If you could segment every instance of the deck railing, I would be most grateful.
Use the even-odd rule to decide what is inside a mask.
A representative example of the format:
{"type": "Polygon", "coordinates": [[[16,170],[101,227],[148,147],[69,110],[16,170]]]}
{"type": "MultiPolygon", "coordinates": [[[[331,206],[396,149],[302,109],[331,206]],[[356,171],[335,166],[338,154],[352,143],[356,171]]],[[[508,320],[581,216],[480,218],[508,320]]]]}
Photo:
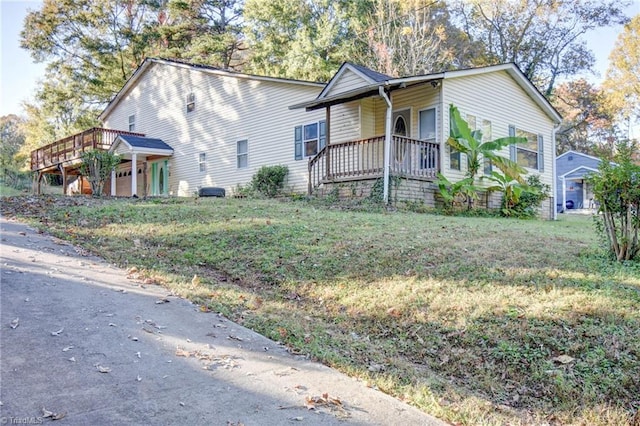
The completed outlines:
{"type": "Polygon", "coordinates": [[[45,169],[66,162],[80,159],[83,152],[95,149],[108,150],[119,135],[125,135],[144,136],[144,134],[125,131],[100,128],[91,128],[80,133],[69,136],[37,149],[31,152],[31,170],[34,171],[45,169]]]}
{"type": "MultiPolygon", "coordinates": [[[[316,155],[309,160],[309,194],[322,183],[381,177],[383,173],[385,136],[376,136],[370,138],[327,145],[316,155]]],[[[392,137],[390,170],[393,175],[423,179],[435,179],[440,168],[439,147],[437,143],[413,139],[394,135],[392,137]]]]}

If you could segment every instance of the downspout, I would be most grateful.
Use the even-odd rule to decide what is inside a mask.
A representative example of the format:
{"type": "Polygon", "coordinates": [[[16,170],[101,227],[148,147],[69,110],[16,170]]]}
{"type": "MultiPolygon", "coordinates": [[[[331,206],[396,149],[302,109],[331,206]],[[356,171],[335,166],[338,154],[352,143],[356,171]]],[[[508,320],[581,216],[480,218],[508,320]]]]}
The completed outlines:
{"type": "MultiPolygon", "coordinates": [[[[556,132],[560,129],[561,123],[559,123],[552,129],[552,151],[553,155],[552,168],[552,176],[554,192],[553,201],[553,213],[552,217],[554,221],[557,220],[557,215],[558,211],[557,207],[558,201],[557,187],[556,164],[556,132]]],[[[561,208],[564,209],[565,204],[564,197],[565,199],[564,182],[564,178],[563,181],[563,202],[561,208]]]]}
{"type": "Polygon", "coordinates": [[[385,134],[383,174],[383,201],[385,205],[388,204],[389,198],[389,185],[390,163],[391,132],[392,123],[392,104],[387,94],[382,86],[379,86],[379,94],[385,101],[387,105],[386,114],[385,134]]]}

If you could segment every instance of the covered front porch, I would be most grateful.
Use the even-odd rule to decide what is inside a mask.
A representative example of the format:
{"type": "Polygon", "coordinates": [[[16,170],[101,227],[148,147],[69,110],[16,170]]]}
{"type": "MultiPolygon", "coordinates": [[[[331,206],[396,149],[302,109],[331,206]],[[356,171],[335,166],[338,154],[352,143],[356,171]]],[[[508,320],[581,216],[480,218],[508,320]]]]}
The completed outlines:
{"type": "MultiPolygon", "coordinates": [[[[383,178],[385,173],[385,152],[387,136],[381,135],[375,137],[326,145],[313,157],[309,161],[308,193],[311,194],[323,184],[344,182],[383,178]]],[[[436,143],[393,134],[390,138],[388,172],[391,176],[418,180],[431,181],[435,180],[440,169],[440,146],[436,143]]]]}

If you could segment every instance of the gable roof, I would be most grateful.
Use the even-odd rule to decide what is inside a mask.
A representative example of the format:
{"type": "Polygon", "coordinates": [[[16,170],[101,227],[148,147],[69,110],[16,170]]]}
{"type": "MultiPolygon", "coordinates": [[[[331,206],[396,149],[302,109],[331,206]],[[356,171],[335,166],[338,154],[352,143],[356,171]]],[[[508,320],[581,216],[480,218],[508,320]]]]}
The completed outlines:
{"type": "Polygon", "coordinates": [[[392,79],[392,77],[375,71],[363,66],[348,62],[343,62],[339,69],[329,81],[316,99],[324,98],[344,75],[350,71],[359,76],[367,84],[380,83],[392,79]]]}
{"type": "Polygon", "coordinates": [[[598,173],[600,172],[596,169],[590,167],[584,166],[579,166],[562,175],[559,176],[559,178],[568,178],[566,177],[575,178],[580,178],[584,177],[585,174],[594,173],[598,173]]]}
{"type": "Polygon", "coordinates": [[[118,135],[111,147],[109,151],[114,153],[119,145],[124,144],[129,152],[134,153],[154,154],[163,155],[172,155],[174,151],[172,147],[167,144],[161,139],[138,136],[126,135],[118,135]]]}
{"type": "Polygon", "coordinates": [[[223,69],[207,65],[192,63],[173,59],[157,58],[146,58],[126,82],[120,90],[108,104],[98,117],[101,121],[111,112],[128,92],[136,84],[149,68],[155,64],[185,68],[213,75],[237,78],[241,79],[265,81],[316,87],[321,88],[326,84],[315,82],[282,78],[253,75],[223,69]]]}
{"type": "MultiPolygon", "coordinates": [[[[327,85],[320,95],[314,100],[290,106],[290,109],[306,108],[308,111],[363,98],[374,95],[378,92],[378,88],[382,87],[389,91],[417,84],[457,78],[463,78],[475,75],[504,71],[512,77],[515,81],[554,122],[559,123],[563,120],[557,111],[514,63],[508,63],[490,66],[458,70],[422,75],[398,78],[388,77],[384,80],[375,80],[369,76],[369,82],[355,89],[328,96],[329,85],[335,84],[334,80],[338,79],[344,68],[356,70],[353,64],[345,63],[327,85]]],[[[362,66],[357,66],[357,72],[362,73],[362,66]]],[[[382,78],[383,74],[376,73],[382,78]]]]}
{"type": "Polygon", "coordinates": [[[602,159],[601,158],[590,155],[576,151],[572,150],[569,150],[557,156],[556,159],[557,160],[565,156],[570,155],[570,154],[598,161],[602,161],[602,159]]]}

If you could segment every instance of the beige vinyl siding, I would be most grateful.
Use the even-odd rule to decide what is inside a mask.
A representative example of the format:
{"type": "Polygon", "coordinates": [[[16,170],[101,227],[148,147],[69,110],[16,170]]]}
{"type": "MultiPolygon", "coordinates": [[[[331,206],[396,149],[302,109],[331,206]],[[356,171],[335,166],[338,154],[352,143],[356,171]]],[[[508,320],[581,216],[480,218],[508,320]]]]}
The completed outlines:
{"type": "MultiPolygon", "coordinates": [[[[428,84],[421,84],[392,92],[392,103],[394,112],[409,108],[411,109],[410,128],[408,137],[418,139],[419,137],[419,111],[428,108],[438,107],[439,97],[439,90],[428,84]]],[[[438,121],[436,117],[436,122],[438,121]]]]}
{"type": "MultiPolygon", "coordinates": [[[[540,179],[545,183],[552,185],[552,165],[554,158],[552,143],[553,121],[527,94],[506,71],[474,75],[458,78],[444,79],[443,84],[444,95],[443,104],[443,140],[445,144],[449,131],[449,106],[452,102],[461,111],[463,118],[467,114],[471,114],[481,119],[491,120],[492,125],[492,139],[509,136],[509,125],[513,125],[520,129],[537,134],[541,134],[544,139],[544,171],[540,179]]],[[[449,166],[449,152],[447,147],[443,172],[447,178],[455,180],[463,177],[466,170],[466,158],[461,159],[462,171],[451,170],[449,166]]],[[[506,147],[500,154],[509,159],[509,151],[506,147]]],[[[529,170],[530,173],[540,174],[537,170],[529,170]]]]}
{"type": "Polygon", "coordinates": [[[376,132],[375,119],[376,117],[375,112],[377,104],[375,98],[371,97],[360,100],[360,124],[361,128],[360,132],[362,138],[369,138],[375,136],[377,136],[376,132]]]}
{"type": "Polygon", "coordinates": [[[339,79],[334,82],[329,91],[325,93],[325,96],[328,96],[351,90],[356,89],[362,86],[370,83],[362,77],[349,69],[345,69],[339,79]]]}
{"type": "Polygon", "coordinates": [[[199,187],[210,186],[224,187],[229,194],[239,185],[246,185],[260,166],[282,164],[289,166],[288,188],[302,193],[307,188],[307,160],[294,161],[294,126],[324,118],[324,110],[308,113],[303,110],[289,110],[288,105],[305,101],[316,97],[321,88],[301,84],[216,75],[192,68],[155,63],[138,81],[104,120],[104,126],[115,129],[127,129],[129,115],[136,114],[136,130],[150,137],[162,139],[174,149],[174,154],[170,159],[168,188],[171,195],[192,196],[199,187]],[[237,169],[236,142],[244,139],[248,140],[248,168],[237,169]],[[186,94],[195,93],[196,104],[194,112],[186,113],[186,94]],[[200,172],[198,159],[201,152],[206,153],[206,171],[200,172]]]}
{"type": "Polygon", "coordinates": [[[349,103],[336,105],[331,108],[330,137],[330,144],[360,139],[361,138],[360,119],[360,109],[359,102],[355,101],[349,103]]]}

